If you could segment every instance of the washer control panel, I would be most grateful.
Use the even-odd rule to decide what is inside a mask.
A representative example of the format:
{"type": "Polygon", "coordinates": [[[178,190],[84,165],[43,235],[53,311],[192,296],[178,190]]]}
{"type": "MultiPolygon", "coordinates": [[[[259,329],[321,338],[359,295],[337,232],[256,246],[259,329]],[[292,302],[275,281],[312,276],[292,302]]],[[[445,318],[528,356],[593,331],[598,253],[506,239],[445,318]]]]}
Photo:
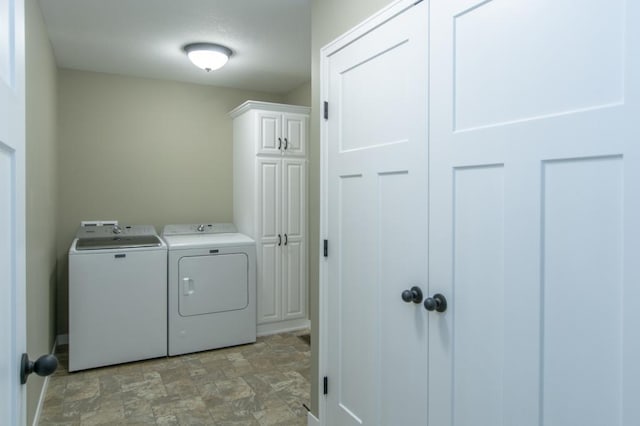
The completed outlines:
{"type": "Polygon", "coordinates": [[[155,228],[151,225],[104,225],[100,226],[81,226],[76,233],[76,237],[80,239],[85,238],[106,238],[116,236],[142,236],[157,235],[155,228]]]}

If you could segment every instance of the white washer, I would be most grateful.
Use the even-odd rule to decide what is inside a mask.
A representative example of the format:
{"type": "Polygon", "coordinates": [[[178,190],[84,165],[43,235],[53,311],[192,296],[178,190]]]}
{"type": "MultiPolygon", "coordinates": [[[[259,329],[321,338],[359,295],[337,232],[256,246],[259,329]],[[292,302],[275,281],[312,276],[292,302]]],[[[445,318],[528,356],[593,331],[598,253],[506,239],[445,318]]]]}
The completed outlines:
{"type": "Polygon", "coordinates": [[[175,355],[255,342],[256,338],[256,264],[255,241],[243,234],[237,233],[234,224],[214,223],[216,224],[166,225],[162,235],[168,245],[168,355],[175,355]]]}
{"type": "Polygon", "coordinates": [[[80,228],[69,250],[69,371],[73,371],[163,356],[167,356],[167,245],[158,237],[154,228],[149,225],[129,226],[101,226],[80,228]]]}

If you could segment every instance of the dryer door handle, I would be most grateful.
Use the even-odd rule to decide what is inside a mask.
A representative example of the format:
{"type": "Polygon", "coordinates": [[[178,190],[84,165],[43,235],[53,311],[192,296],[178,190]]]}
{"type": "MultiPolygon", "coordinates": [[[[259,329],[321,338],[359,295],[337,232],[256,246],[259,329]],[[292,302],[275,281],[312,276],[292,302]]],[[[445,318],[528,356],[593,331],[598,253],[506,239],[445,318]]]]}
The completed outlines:
{"type": "Polygon", "coordinates": [[[193,294],[194,294],[195,290],[194,280],[188,277],[186,277],[182,279],[183,283],[183,295],[185,296],[189,296],[193,294]]]}

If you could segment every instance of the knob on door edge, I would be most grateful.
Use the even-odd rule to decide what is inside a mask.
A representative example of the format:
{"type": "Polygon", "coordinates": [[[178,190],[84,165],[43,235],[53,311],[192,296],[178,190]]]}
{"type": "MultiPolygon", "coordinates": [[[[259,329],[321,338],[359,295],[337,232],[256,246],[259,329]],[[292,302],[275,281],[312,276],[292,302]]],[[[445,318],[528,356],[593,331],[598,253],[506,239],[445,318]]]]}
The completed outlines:
{"type": "Polygon", "coordinates": [[[28,354],[23,353],[21,358],[20,375],[21,384],[25,384],[29,375],[34,372],[40,376],[48,376],[55,372],[58,366],[58,361],[55,356],[50,354],[41,356],[34,362],[29,360],[28,354]]]}

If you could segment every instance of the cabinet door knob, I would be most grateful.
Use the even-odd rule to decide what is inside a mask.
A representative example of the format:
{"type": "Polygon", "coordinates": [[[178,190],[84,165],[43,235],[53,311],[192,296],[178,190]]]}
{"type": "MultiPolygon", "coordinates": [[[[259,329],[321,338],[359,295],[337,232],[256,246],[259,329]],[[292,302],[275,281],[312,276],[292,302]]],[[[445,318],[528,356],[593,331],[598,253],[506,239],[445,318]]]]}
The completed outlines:
{"type": "Polygon", "coordinates": [[[286,138],[284,138],[284,142],[285,142],[284,146],[284,150],[287,150],[288,148],[288,139],[286,138]]]}
{"type": "Polygon", "coordinates": [[[287,234],[284,234],[284,245],[286,246],[288,243],[288,238],[287,234]]]}
{"type": "Polygon", "coordinates": [[[282,242],[282,239],[280,234],[278,234],[278,246],[281,246],[282,242]]]}
{"type": "Polygon", "coordinates": [[[282,138],[280,137],[278,137],[278,142],[279,142],[278,146],[278,150],[281,150],[282,148],[282,138]]]}

